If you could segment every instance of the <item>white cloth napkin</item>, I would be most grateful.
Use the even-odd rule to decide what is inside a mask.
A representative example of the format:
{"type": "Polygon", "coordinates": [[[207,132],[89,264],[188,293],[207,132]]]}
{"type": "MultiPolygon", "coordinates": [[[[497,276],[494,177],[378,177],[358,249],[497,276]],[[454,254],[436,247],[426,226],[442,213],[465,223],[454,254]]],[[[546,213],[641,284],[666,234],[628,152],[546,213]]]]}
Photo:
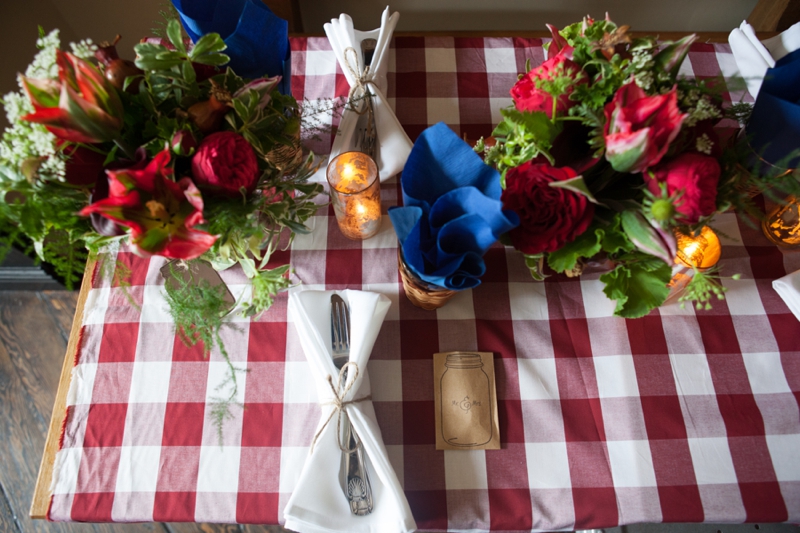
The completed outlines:
{"type": "MultiPolygon", "coordinates": [[[[368,73],[365,79],[371,82],[369,88],[373,95],[373,103],[377,136],[377,162],[381,182],[402,171],[413,145],[386,99],[389,47],[394,29],[399,19],[399,13],[390,14],[388,5],[382,15],[380,28],[367,32],[355,30],[350,15],[344,14],[323,26],[341,68],[350,86],[356,85],[356,80],[348,66],[348,61],[354,70],[362,74],[364,69],[361,48],[361,40],[368,38],[375,38],[377,43],[368,73]],[[345,50],[352,46],[357,52],[359,65],[354,65],[354,56],[348,53],[345,59],[345,50]]],[[[341,153],[356,150],[356,130],[358,114],[346,108],[342,116],[331,151],[329,161],[341,153]]],[[[322,183],[326,182],[325,170],[327,166],[322,166],[310,180],[322,183]]]]}
{"type": "Polygon", "coordinates": [[[767,70],[775,66],[775,62],[794,50],[800,48],[800,22],[795,24],[780,34],[762,42],[757,38],[754,29],[744,20],[739,28],[735,28],[729,35],[729,41],[739,72],[744,78],[751,95],[756,98],[767,70]]]}
{"type": "Polygon", "coordinates": [[[773,281],[773,287],[778,293],[798,320],[800,320],[800,270],[799,270],[773,281]]]}
{"type": "MultiPolygon", "coordinates": [[[[341,291],[304,291],[292,293],[289,299],[289,313],[298,331],[300,341],[313,373],[322,409],[322,416],[317,429],[318,435],[303,468],[296,486],[284,510],[285,528],[302,533],[355,532],[384,533],[407,533],[415,530],[416,526],[402,488],[388,458],[371,400],[345,405],[347,414],[368,458],[367,467],[373,494],[374,510],[369,516],[352,515],[340,482],[341,451],[337,439],[337,415],[322,427],[335,407],[324,404],[333,398],[328,376],[336,382],[340,371],[333,364],[331,352],[330,297],[336,292],[349,304],[351,323],[350,335],[351,341],[350,361],[358,365],[358,377],[345,397],[345,401],[362,398],[370,394],[367,364],[376,338],[391,303],[386,296],[371,292],[345,290],[341,291]]],[[[356,373],[348,369],[348,383],[356,373]]]]}

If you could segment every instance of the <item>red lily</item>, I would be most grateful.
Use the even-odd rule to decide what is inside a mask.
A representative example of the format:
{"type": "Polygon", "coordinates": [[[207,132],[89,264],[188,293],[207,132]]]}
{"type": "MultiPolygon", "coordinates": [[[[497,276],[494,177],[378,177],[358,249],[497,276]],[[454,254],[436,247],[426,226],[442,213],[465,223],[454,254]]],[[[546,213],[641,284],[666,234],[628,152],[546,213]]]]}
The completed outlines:
{"type": "Polygon", "coordinates": [[[110,189],[108,198],[96,202],[84,208],[79,214],[86,216],[97,213],[117,223],[130,228],[132,242],[144,256],[155,255],[179,259],[193,259],[201,255],[213,245],[218,237],[193,227],[205,222],[202,214],[203,202],[200,192],[187,176],[176,183],[169,178],[173,170],[168,166],[170,155],[167,149],[158,154],[143,168],[132,168],[108,172],[110,189]]]}
{"type": "Polygon", "coordinates": [[[34,113],[26,115],[21,119],[42,124],[53,134],[62,139],[69,141],[87,143],[96,143],[114,140],[122,129],[123,105],[115,89],[105,78],[100,71],[91,64],[68,53],[57,50],[57,61],[59,72],[59,80],[47,79],[30,79],[20,75],[20,79],[34,108],[34,113]]]}

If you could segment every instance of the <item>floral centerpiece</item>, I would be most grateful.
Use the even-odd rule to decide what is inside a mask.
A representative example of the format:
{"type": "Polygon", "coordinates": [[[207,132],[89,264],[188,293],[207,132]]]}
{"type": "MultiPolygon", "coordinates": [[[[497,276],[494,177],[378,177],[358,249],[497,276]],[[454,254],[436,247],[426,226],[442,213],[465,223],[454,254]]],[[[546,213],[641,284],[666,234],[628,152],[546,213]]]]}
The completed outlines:
{"type": "MultiPolygon", "coordinates": [[[[676,251],[675,232],[690,234],[711,223],[713,215],[731,208],[758,215],[752,195],[775,186],[797,189],[797,182],[743,169],[736,144],[726,140],[715,128],[725,118],[740,118],[747,105],[724,106],[722,81],[679,77],[679,69],[696,37],[691,35],[675,42],[659,42],[653,37],[631,37],[627,28],[611,21],[587,18],[560,31],[552,26],[547,61],[523,74],[511,89],[514,105],[501,111],[504,119],[495,129],[492,138],[477,143],[476,151],[485,152],[485,161],[501,171],[504,207],[518,213],[521,223],[507,234],[507,241],[523,253],[534,277],[541,280],[546,266],[558,273],[579,274],[586,261],[602,259],[612,269],[601,276],[606,296],[616,301],[615,315],[638,318],[663,303],[668,295],[676,251]]],[[[724,296],[716,270],[696,270],[682,299],[695,301],[705,307],[712,296],[724,296]]]]}
{"type": "Polygon", "coordinates": [[[184,261],[203,259],[219,271],[238,263],[253,283],[252,295],[243,304],[246,316],[268,309],[276,292],[288,286],[287,265],[271,269],[264,268],[282,236],[305,230],[304,222],[318,209],[313,200],[322,187],[306,182],[313,170],[310,157],[304,158],[299,146],[301,115],[295,99],[278,91],[279,75],[252,80],[239,77],[227,64],[226,45],[217,33],[207,33],[193,44],[182,36],[180,22],[171,19],[167,26],[167,39],[149,39],[135,46],[136,61],[121,60],[115,43],[98,46],[83,41],[70,52],[60,51],[57,31],[39,37],[40,54],[19,81],[23,91],[6,95],[4,102],[11,125],[0,144],[0,219],[12,242],[27,235],[41,259],[51,262],[70,287],[82,271],[87,247],[94,252],[109,241],[124,240],[141,256],[156,255],[184,261]]]}

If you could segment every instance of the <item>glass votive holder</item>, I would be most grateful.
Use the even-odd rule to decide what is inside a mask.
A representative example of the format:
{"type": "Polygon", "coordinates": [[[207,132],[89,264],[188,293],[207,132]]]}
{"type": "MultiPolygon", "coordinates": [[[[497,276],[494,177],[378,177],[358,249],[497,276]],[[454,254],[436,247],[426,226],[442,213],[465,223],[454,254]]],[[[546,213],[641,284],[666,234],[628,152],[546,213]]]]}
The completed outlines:
{"type": "Polygon", "coordinates": [[[718,237],[711,228],[707,226],[703,226],[700,231],[693,234],[685,234],[675,229],[674,232],[676,239],[677,249],[676,262],[686,267],[704,270],[713,266],[719,261],[721,254],[721,244],[718,237]]]}
{"type": "Polygon", "coordinates": [[[345,237],[355,240],[362,240],[373,236],[379,231],[381,222],[380,182],[377,166],[373,159],[361,152],[345,152],[335,157],[328,165],[326,175],[330,190],[331,199],[339,228],[345,237]]]}
{"type": "Polygon", "coordinates": [[[781,203],[774,207],[762,222],[762,229],[766,237],[775,244],[784,247],[793,247],[800,246],[800,199],[794,196],[790,196],[781,203]]]}

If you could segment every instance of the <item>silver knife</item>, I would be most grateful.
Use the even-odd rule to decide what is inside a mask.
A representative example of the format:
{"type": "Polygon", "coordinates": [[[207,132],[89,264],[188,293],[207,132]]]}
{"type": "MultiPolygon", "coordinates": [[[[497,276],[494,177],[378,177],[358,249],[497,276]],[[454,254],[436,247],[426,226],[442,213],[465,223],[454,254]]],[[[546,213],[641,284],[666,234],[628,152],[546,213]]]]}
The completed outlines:
{"type": "MultiPolygon", "coordinates": [[[[360,516],[370,514],[373,509],[373,498],[366,466],[366,457],[353,429],[348,416],[346,417],[344,425],[344,440],[347,444],[347,448],[354,451],[343,453],[343,490],[349,502],[352,514],[360,516]]],[[[349,361],[350,343],[350,321],[349,310],[343,299],[334,293],[331,297],[331,333],[332,357],[335,366],[340,369],[349,361]]],[[[346,372],[343,380],[346,382],[346,372]]],[[[342,436],[337,435],[337,440],[342,436]]]]}

